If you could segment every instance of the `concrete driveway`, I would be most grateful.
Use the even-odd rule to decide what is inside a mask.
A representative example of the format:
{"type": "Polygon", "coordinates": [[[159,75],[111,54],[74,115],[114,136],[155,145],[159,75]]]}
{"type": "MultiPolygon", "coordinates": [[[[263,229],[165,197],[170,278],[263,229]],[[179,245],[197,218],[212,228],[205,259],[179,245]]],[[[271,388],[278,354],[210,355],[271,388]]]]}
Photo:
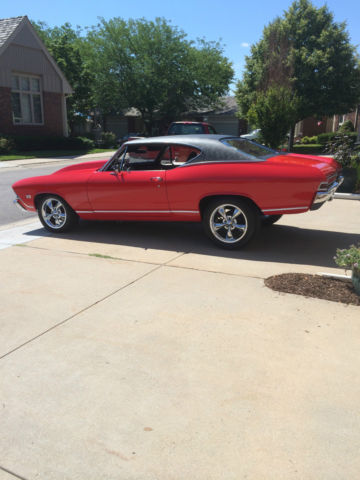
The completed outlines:
{"type": "MultiPolygon", "coordinates": [[[[263,230],[257,239],[243,250],[227,253],[209,244],[197,224],[82,223],[77,231],[64,236],[42,236],[44,231],[38,224],[21,230],[25,243],[0,250],[1,285],[0,360],[0,480],[23,479],[68,480],[185,480],[294,479],[319,480],[358,479],[360,470],[359,357],[360,311],[358,307],[274,292],[265,287],[262,279],[281,272],[338,272],[332,258],[336,249],[360,241],[360,202],[336,200],[316,212],[284,217],[277,225],[263,230]]],[[[0,244],[6,246],[7,232],[0,232],[0,244]]]]}

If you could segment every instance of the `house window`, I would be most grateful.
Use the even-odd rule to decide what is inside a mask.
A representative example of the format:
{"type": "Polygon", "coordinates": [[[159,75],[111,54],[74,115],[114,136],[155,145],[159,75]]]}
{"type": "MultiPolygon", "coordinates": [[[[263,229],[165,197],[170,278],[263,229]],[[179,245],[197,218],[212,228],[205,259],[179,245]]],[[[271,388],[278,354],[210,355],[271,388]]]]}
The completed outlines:
{"type": "Polygon", "coordinates": [[[13,119],[14,124],[43,124],[43,119],[42,100],[41,96],[40,81],[40,77],[19,75],[12,75],[12,82],[11,95],[13,119]]]}

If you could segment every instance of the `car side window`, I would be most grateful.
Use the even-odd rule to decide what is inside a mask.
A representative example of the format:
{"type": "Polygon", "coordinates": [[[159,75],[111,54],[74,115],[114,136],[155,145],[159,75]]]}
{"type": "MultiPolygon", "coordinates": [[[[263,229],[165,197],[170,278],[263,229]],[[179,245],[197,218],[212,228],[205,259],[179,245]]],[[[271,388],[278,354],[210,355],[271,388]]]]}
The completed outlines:
{"type": "Polygon", "coordinates": [[[172,168],[180,166],[198,156],[202,152],[198,149],[190,146],[182,145],[169,145],[163,152],[161,158],[160,163],[163,168],[172,168]]]}
{"type": "Polygon", "coordinates": [[[123,170],[157,170],[162,169],[158,161],[161,152],[163,148],[161,145],[153,145],[150,144],[146,145],[128,145],[126,153],[123,160],[123,170]]]}

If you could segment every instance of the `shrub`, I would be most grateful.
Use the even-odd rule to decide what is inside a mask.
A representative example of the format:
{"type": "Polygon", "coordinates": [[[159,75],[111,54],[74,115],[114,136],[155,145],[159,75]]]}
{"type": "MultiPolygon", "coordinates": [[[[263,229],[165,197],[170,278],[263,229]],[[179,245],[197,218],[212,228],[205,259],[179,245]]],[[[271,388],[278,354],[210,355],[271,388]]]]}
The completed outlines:
{"type": "Polygon", "coordinates": [[[91,140],[85,137],[69,137],[47,136],[14,136],[13,139],[16,149],[20,151],[45,150],[65,150],[69,149],[82,150],[87,150],[94,147],[94,141],[91,140]]]}
{"type": "Polygon", "coordinates": [[[334,159],[338,161],[343,167],[357,167],[358,157],[354,149],[354,136],[350,133],[345,133],[337,132],[336,136],[331,139],[326,145],[325,152],[334,156],[334,159]]]}
{"type": "Polygon", "coordinates": [[[5,154],[9,153],[13,150],[14,146],[12,140],[4,137],[0,137],[0,154],[5,154]]]}
{"type": "MultiPolygon", "coordinates": [[[[324,145],[328,143],[334,139],[336,137],[340,135],[338,134],[342,132],[329,132],[327,133],[323,133],[318,135],[318,143],[324,145]]],[[[355,144],[357,137],[357,133],[355,132],[347,132],[347,134],[351,139],[353,144],[354,142],[355,144]]]]}
{"type": "Polygon", "coordinates": [[[347,270],[351,270],[360,275],[360,242],[358,246],[352,245],[347,249],[337,249],[336,254],[334,258],[335,262],[338,266],[342,267],[347,270]]]}
{"type": "Polygon", "coordinates": [[[304,136],[301,141],[301,144],[316,144],[318,143],[317,138],[317,136],[307,137],[309,136],[304,136]]]}
{"type": "Polygon", "coordinates": [[[100,140],[99,143],[102,147],[107,148],[113,147],[116,146],[116,135],[112,132],[102,132],[100,136],[100,140]]]}
{"type": "Polygon", "coordinates": [[[294,153],[311,154],[319,154],[323,153],[324,147],[323,145],[318,144],[314,143],[316,144],[306,144],[294,145],[292,150],[294,153]]]}
{"type": "Polygon", "coordinates": [[[341,132],[354,132],[354,127],[353,123],[349,120],[347,120],[339,127],[338,131],[341,132]]]}

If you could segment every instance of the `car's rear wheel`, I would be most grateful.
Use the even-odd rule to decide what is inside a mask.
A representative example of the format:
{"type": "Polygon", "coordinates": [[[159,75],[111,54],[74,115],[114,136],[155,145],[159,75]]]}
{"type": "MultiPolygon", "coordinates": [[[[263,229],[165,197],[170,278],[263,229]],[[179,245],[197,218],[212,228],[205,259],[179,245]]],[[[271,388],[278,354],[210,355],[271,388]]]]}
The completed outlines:
{"type": "Polygon", "coordinates": [[[209,238],[216,244],[228,249],[238,248],[244,245],[253,237],[257,230],[259,223],[259,216],[256,208],[244,200],[231,197],[223,197],[213,201],[206,207],[203,217],[203,223],[204,229],[209,238]]]}
{"type": "Polygon", "coordinates": [[[282,216],[283,215],[265,215],[261,217],[261,221],[263,226],[270,226],[277,222],[282,216]]]}
{"type": "Polygon", "coordinates": [[[68,204],[60,197],[53,195],[48,195],[43,197],[42,197],[38,203],[38,213],[40,221],[47,230],[54,233],[59,233],[67,231],[74,227],[78,221],[78,217],[68,204]]]}

